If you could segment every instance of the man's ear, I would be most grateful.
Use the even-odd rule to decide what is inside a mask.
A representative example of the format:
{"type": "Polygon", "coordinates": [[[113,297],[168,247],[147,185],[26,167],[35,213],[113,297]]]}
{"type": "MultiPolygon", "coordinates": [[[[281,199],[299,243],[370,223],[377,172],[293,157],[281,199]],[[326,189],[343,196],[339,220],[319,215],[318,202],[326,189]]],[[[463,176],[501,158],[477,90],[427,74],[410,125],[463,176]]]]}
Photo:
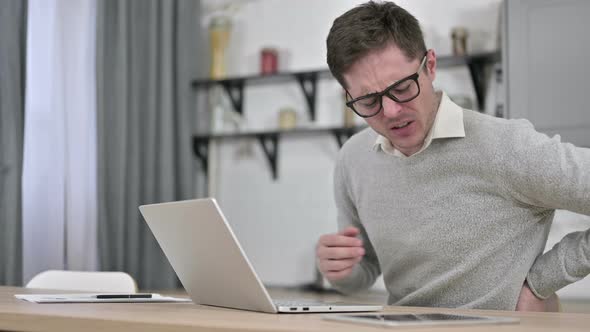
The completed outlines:
{"type": "Polygon", "coordinates": [[[427,57],[426,62],[426,68],[428,75],[432,82],[433,80],[434,82],[436,75],[437,63],[436,54],[434,50],[432,49],[428,49],[426,57],[427,57]]]}

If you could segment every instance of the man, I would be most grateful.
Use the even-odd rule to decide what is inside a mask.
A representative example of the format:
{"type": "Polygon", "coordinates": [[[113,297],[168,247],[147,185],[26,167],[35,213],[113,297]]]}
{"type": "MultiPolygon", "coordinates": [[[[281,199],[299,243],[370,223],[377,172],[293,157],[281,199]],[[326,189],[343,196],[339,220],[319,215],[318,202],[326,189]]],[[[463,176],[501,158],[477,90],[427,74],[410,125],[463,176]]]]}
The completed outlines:
{"type": "Polygon", "coordinates": [[[556,208],[590,215],[590,150],[582,149],[536,132],[528,121],[500,119],[460,108],[443,93],[433,90],[437,66],[435,51],[426,49],[418,21],[405,10],[390,2],[379,3],[369,2],[347,12],[335,20],[327,39],[327,59],[330,70],[347,92],[347,104],[371,126],[349,139],[340,152],[335,171],[335,195],[340,233],[321,236],[317,248],[318,268],[335,288],[346,293],[367,289],[382,272],[389,295],[388,303],[394,305],[430,306],[542,311],[556,310],[555,291],[586,276],[590,271],[590,231],[569,234],[551,250],[542,254],[556,208]]]}

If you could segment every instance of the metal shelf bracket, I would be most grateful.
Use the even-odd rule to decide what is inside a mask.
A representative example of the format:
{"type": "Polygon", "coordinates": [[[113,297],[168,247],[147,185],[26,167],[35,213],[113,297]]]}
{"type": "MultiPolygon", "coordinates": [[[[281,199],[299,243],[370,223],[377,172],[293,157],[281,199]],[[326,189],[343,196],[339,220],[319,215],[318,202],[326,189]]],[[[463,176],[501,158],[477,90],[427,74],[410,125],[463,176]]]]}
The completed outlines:
{"type": "Polygon", "coordinates": [[[245,81],[242,79],[235,79],[233,80],[223,81],[220,83],[224,88],[228,95],[230,99],[235,111],[241,115],[243,115],[243,109],[244,89],[245,81]]]}
{"type": "Polygon", "coordinates": [[[311,121],[315,121],[316,115],[316,100],[317,90],[318,72],[309,72],[307,73],[298,73],[294,75],[299,83],[304,94],[307,103],[311,121]]]}
{"type": "Polygon", "coordinates": [[[200,161],[201,167],[205,175],[209,174],[208,173],[208,158],[209,138],[203,137],[198,138],[194,137],[193,140],[193,151],[195,155],[198,159],[200,161]]]}
{"type": "Polygon", "coordinates": [[[277,170],[278,141],[279,135],[275,133],[270,134],[257,134],[256,136],[264,152],[272,172],[272,177],[275,181],[278,177],[277,170]]]}
{"type": "Polygon", "coordinates": [[[349,128],[342,128],[332,129],[332,133],[336,140],[339,147],[340,148],[342,148],[343,144],[355,133],[355,128],[351,127],[349,128]]]}
{"type": "Polygon", "coordinates": [[[467,64],[473,84],[477,100],[478,111],[483,112],[485,107],[485,103],[487,86],[487,74],[489,67],[489,61],[486,59],[482,59],[474,58],[467,64]]]}

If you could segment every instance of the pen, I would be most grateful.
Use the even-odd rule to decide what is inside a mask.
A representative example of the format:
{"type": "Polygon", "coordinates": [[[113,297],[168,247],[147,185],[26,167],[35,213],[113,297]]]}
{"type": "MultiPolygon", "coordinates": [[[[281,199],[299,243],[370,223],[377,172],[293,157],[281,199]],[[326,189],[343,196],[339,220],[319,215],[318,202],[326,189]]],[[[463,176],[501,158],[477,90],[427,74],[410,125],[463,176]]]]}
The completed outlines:
{"type": "Polygon", "coordinates": [[[98,299],[126,299],[145,298],[152,298],[152,294],[143,294],[137,293],[139,294],[102,294],[96,295],[97,300],[98,299]]]}

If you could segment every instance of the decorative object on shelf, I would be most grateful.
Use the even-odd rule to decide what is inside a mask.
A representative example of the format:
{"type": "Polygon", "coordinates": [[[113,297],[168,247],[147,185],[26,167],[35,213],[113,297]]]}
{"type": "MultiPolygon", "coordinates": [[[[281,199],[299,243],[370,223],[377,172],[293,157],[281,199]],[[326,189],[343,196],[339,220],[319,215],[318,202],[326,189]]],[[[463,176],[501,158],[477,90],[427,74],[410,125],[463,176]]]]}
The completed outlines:
{"type": "Polygon", "coordinates": [[[260,55],[260,73],[263,75],[268,75],[277,73],[278,69],[278,53],[277,49],[268,47],[262,49],[260,55]]]}
{"type": "Polygon", "coordinates": [[[285,130],[289,130],[295,128],[297,123],[297,114],[294,109],[289,107],[284,107],[286,108],[281,108],[279,112],[279,128],[285,130]]]}
{"type": "Polygon", "coordinates": [[[462,56],[467,54],[467,46],[468,30],[464,27],[456,27],[451,30],[452,45],[453,55],[462,56]]]}
{"type": "Polygon", "coordinates": [[[213,79],[220,79],[226,77],[226,61],[225,57],[227,48],[229,43],[231,27],[231,19],[226,16],[216,16],[211,19],[209,26],[209,31],[211,54],[210,77],[213,79]]]}

